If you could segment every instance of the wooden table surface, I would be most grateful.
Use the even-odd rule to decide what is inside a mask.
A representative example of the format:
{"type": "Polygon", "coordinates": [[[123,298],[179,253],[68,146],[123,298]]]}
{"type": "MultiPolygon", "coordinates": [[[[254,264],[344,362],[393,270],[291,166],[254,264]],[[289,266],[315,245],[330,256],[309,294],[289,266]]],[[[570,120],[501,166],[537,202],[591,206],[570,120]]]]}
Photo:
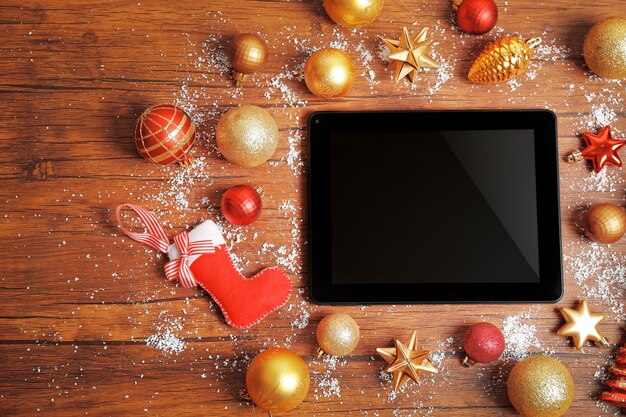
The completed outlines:
{"type": "MultiPolygon", "coordinates": [[[[593,245],[581,234],[579,214],[593,202],[625,203],[625,170],[610,167],[597,177],[588,165],[560,163],[565,295],[557,305],[443,305],[323,307],[312,304],[307,295],[306,149],[305,119],[316,110],[549,108],[558,114],[560,156],[581,147],[580,133],[610,123],[618,137],[625,138],[624,83],[601,80],[588,71],[581,56],[584,35],[595,21],[619,13],[622,0],[571,1],[497,0],[501,15],[496,29],[483,37],[466,36],[454,28],[447,1],[387,0],[381,18],[363,30],[339,29],[325,14],[320,1],[164,1],[3,1],[0,9],[0,92],[4,109],[0,114],[0,236],[4,257],[0,285],[0,415],[265,415],[241,397],[247,363],[263,348],[286,345],[304,357],[311,369],[311,390],[298,409],[274,415],[425,416],[516,416],[506,397],[506,375],[518,359],[530,353],[547,353],[560,359],[571,370],[575,383],[575,400],[567,416],[610,416],[618,410],[596,404],[603,375],[616,347],[623,342],[623,297],[626,238],[611,247],[593,245]],[[159,214],[171,235],[210,217],[222,226],[237,264],[246,275],[273,264],[284,267],[297,289],[286,306],[249,331],[229,328],[208,295],[198,290],[181,288],[165,281],[162,257],[119,233],[113,211],[122,202],[136,202],[159,214]],[[139,158],[131,136],[137,115],[149,105],[176,102],[194,115],[200,134],[191,168],[159,167],[139,158]],[[237,168],[220,157],[214,142],[215,125],[224,109],[243,103],[264,106],[274,115],[281,132],[279,147],[269,163],[254,169],[237,168]],[[505,34],[544,38],[528,73],[513,82],[495,86],[471,85],[465,77],[473,58],[488,41],[505,34]],[[309,95],[299,75],[309,53],[325,46],[338,46],[354,57],[358,75],[353,90],[343,99],[328,102],[309,95]],[[431,28],[434,55],[443,69],[420,74],[418,85],[393,84],[379,36],[397,37],[405,24],[414,33],[424,26],[431,28]],[[423,345],[431,351],[440,373],[394,395],[374,348],[391,345],[393,337],[405,338],[416,328],[423,345]],[[611,348],[588,347],[579,352],[555,332],[562,323],[557,306],[573,306],[579,298],[588,298],[592,309],[608,314],[600,329],[613,342],[611,348]],[[315,326],[324,314],[340,311],[350,313],[361,326],[362,338],[354,355],[340,360],[315,358],[315,326]],[[234,34],[246,31],[261,33],[272,53],[266,70],[236,89],[229,78],[224,53],[234,34]],[[502,362],[467,369],[460,367],[462,336],[468,325],[484,319],[504,328],[509,347],[502,362]],[[221,216],[219,208],[222,191],[235,184],[263,184],[266,189],[262,218],[249,227],[231,227],[221,216]]],[[[371,198],[387,198],[385,190],[373,189],[371,198]]],[[[446,175],[445,165],[432,175],[446,175]]]]}

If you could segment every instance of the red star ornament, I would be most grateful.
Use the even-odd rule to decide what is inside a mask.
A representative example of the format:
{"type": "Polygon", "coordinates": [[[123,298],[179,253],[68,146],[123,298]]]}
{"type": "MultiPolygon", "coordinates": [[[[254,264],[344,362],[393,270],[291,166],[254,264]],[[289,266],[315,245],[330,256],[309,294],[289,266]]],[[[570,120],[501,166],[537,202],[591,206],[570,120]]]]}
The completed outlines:
{"type": "Polygon", "coordinates": [[[586,132],[583,133],[583,138],[587,146],[581,153],[583,158],[592,161],[593,167],[596,173],[599,173],[604,167],[608,163],[621,167],[622,163],[616,151],[626,144],[625,140],[612,139],[609,126],[606,126],[596,135],[586,132]]]}

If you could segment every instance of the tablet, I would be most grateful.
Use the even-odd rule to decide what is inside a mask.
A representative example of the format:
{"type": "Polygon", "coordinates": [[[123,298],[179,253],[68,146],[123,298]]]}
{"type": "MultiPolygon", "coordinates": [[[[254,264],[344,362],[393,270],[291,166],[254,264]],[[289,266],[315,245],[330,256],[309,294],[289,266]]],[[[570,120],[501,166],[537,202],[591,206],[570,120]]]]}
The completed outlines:
{"type": "Polygon", "coordinates": [[[556,115],[546,110],[517,111],[321,112],[313,113],[308,120],[309,159],[309,234],[310,292],[313,300],[322,304],[555,302],[563,296],[556,115]]]}

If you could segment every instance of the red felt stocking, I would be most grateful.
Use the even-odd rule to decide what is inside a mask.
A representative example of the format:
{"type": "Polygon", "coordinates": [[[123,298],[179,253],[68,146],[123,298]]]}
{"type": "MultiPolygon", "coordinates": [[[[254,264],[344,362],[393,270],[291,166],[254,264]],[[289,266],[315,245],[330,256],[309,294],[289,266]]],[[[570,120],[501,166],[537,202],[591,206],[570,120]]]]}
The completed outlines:
{"type": "Polygon", "coordinates": [[[146,227],[147,233],[132,233],[121,226],[122,230],[130,237],[169,255],[170,260],[165,267],[169,281],[178,280],[184,287],[192,287],[198,284],[207,291],[220,307],[228,324],[237,328],[249,328],[257,323],[270,313],[283,306],[289,298],[291,290],[290,280],[281,269],[273,267],[267,268],[250,278],[243,277],[233,263],[222,235],[217,225],[211,221],[205,221],[189,232],[184,232],[174,237],[174,243],[170,245],[164,231],[152,213],[136,205],[124,204],[117,207],[117,218],[121,225],[120,217],[121,209],[125,206],[136,212],[146,227]]]}

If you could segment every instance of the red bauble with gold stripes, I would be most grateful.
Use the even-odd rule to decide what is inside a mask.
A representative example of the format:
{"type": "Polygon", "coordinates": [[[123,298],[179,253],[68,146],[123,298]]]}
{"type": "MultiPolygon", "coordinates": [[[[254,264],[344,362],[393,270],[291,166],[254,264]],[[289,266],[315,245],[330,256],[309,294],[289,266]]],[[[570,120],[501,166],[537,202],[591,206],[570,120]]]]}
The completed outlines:
{"type": "Polygon", "coordinates": [[[185,164],[189,159],[189,152],[195,140],[196,128],[190,117],[180,108],[174,105],[162,104],[148,108],[138,119],[134,131],[135,144],[140,155],[149,161],[163,165],[179,162],[185,164]]]}

